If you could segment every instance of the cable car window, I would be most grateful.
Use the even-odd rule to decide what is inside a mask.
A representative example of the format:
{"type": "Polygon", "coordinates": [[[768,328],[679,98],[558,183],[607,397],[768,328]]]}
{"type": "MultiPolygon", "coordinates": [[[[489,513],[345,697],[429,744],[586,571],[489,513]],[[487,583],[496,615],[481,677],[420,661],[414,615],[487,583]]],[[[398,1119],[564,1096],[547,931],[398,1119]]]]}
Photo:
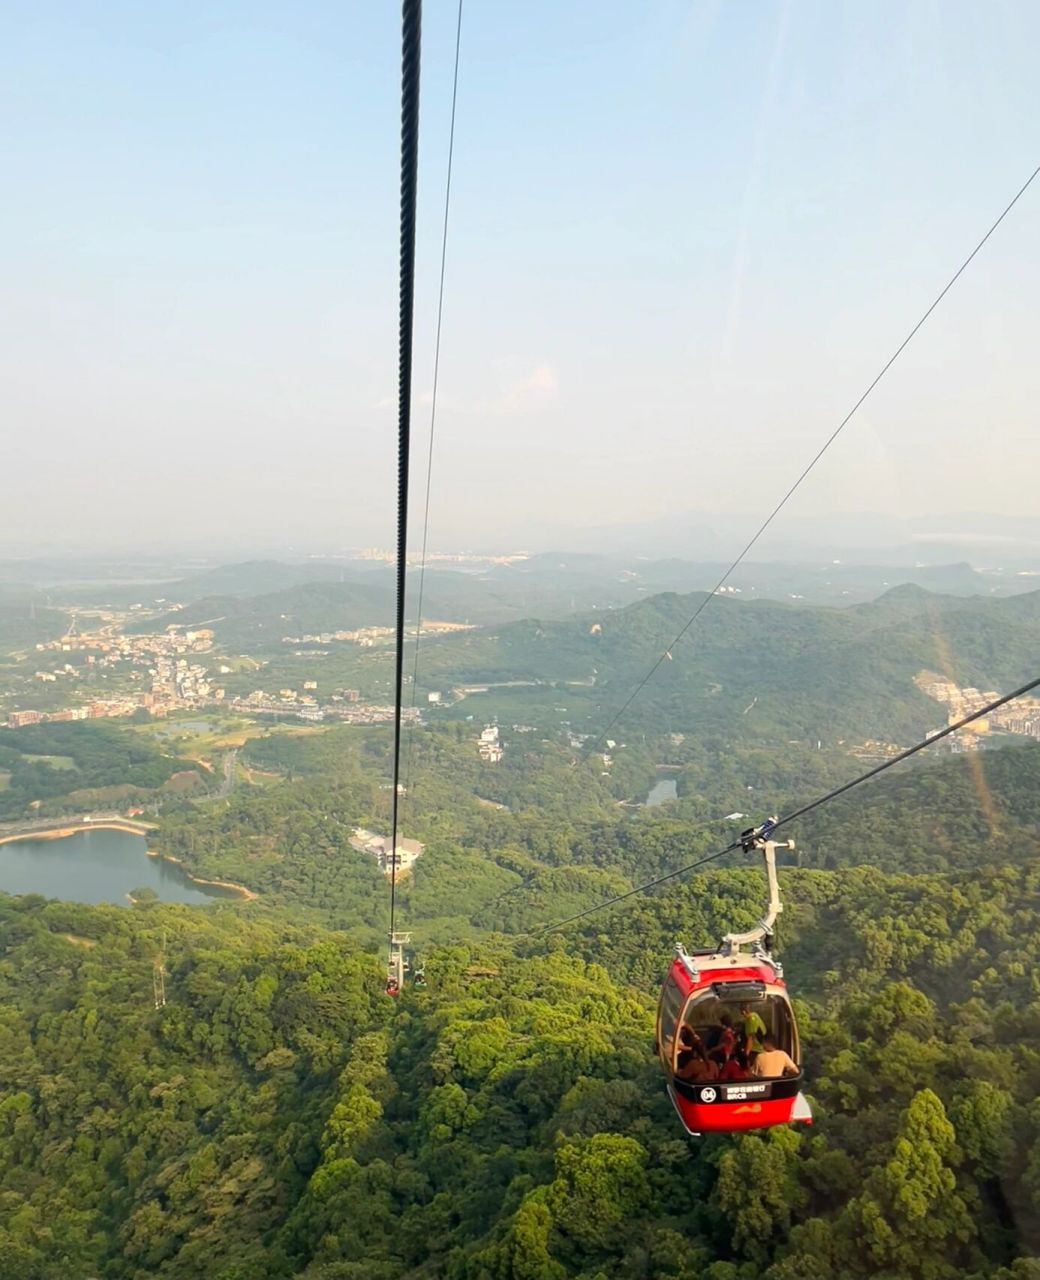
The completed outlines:
{"type": "Polygon", "coordinates": [[[711,990],[690,1000],[683,1014],[683,1025],[689,1028],[699,1040],[708,1055],[716,1054],[723,1057],[738,1049],[743,1049],[745,1016],[743,1010],[746,1005],[762,1019],[766,1034],[775,1041],[777,1048],[789,1054],[795,1062],[799,1063],[797,1038],[793,1028],[793,1021],[787,999],[781,995],[767,995],[754,1001],[720,1000],[711,990]]]}
{"type": "Polygon", "coordinates": [[[775,1040],[778,1048],[785,1050],[800,1067],[800,1047],[791,1009],[787,999],[777,1000],[774,1008],[775,1020],[771,1030],[767,1021],[767,1033],[771,1034],[775,1040]]]}
{"type": "Polygon", "coordinates": [[[664,985],[661,996],[658,1020],[658,1041],[660,1056],[666,1065],[671,1065],[673,1060],[675,1031],[684,999],[682,991],[674,980],[668,979],[664,985]]]}

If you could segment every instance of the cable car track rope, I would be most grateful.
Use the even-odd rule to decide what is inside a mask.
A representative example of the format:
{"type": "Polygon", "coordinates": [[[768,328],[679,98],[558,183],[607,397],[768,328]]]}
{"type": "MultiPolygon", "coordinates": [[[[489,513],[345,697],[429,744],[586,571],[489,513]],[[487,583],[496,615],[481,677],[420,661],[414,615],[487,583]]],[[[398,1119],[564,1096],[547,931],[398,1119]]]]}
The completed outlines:
{"type": "MultiPolygon", "coordinates": [[[[428,534],[438,393],[449,220],[458,88],[463,0],[459,0],[457,16],[454,66],[444,204],[435,341],[422,539],[416,611],[416,631],[410,703],[413,710],[416,704],[418,671],[422,631],[422,616],[428,544],[428,534]]],[[[409,729],[408,753],[405,774],[405,797],[411,787],[415,734],[414,720],[409,729]]]]}
{"type": "Polygon", "coordinates": [[[852,407],[773,508],[743,548],[695,610],[667,647],[637,684],[626,700],[588,745],[581,759],[585,763],[626,712],[663,664],[672,659],[672,651],[695,624],[711,599],[715,597],[773,521],[839,436],[852,418],[878,385],[964,272],[1040,173],[1040,166],[1037,166],[948,281],[941,291],[892,354],[852,407]]]}
{"type": "Polygon", "coordinates": [[[398,471],[397,515],[395,702],[393,746],[389,932],[392,940],[395,931],[398,830],[404,650],[407,531],[415,274],[415,251],[421,34],[421,0],[403,0],[402,11],[401,152],[400,194],[398,471]]]}
{"type": "MultiPolygon", "coordinates": [[[[1040,685],[1040,676],[991,702],[846,783],[788,813],[769,825],[770,833],[815,810],[958,731],[974,721],[983,718],[999,708],[1027,694],[1040,685]]],[[[529,932],[526,936],[537,937],[556,930],[622,901],[691,872],[744,847],[742,840],[736,840],[726,847],[592,906],[578,913],[529,932]]]]}

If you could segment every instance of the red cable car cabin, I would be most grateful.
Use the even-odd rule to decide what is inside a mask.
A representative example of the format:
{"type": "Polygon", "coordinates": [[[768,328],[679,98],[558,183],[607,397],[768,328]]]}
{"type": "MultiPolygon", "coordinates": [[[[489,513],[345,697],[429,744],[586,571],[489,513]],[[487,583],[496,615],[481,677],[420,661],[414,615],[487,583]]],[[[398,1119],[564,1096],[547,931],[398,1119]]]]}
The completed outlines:
{"type": "Polygon", "coordinates": [[[691,956],[680,950],[664,984],[658,1013],[657,1040],[660,1057],[668,1078],[668,1093],[686,1130],[693,1135],[709,1132],[747,1130],[800,1121],[811,1123],[811,1108],[801,1092],[802,1075],[798,1032],[785,985],[773,964],[754,955],[699,952],[691,956]],[[778,1048],[785,1051],[799,1068],[797,1074],[769,1079],[748,1073],[745,1079],[719,1080],[682,1079],[678,1073],[680,1055],[692,1056],[684,1044],[683,1028],[689,1028],[702,1046],[709,1044],[711,1032],[720,1027],[723,1015],[728,1014],[735,1027],[743,1021],[742,1007],[748,1005],[758,1014],[778,1048]]]}
{"type": "Polygon", "coordinates": [[[718,950],[687,953],[680,943],[661,992],[656,1033],[657,1049],[667,1077],[667,1091],[686,1130],[691,1134],[748,1130],[801,1121],[811,1123],[812,1111],[801,1090],[803,1076],[798,1031],[779,962],[757,944],[753,952],[742,949],[750,944],[770,943],[776,917],[782,909],[775,871],[775,842],[764,839],[771,826],[767,824],[757,832],[745,833],[748,847],[763,850],[770,891],[769,910],[760,925],[747,933],[726,935],[718,950]],[[759,1038],[769,1037],[791,1060],[797,1070],[773,1077],[754,1074],[754,1063],[747,1062],[747,1071],[736,1070],[748,1035],[736,1033],[746,1019],[745,1009],[758,1015],[765,1027],[759,1038]],[[712,1068],[697,1064],[723,1064],[734,1059],[720,1080],[711,1078],[712,1068]]]}

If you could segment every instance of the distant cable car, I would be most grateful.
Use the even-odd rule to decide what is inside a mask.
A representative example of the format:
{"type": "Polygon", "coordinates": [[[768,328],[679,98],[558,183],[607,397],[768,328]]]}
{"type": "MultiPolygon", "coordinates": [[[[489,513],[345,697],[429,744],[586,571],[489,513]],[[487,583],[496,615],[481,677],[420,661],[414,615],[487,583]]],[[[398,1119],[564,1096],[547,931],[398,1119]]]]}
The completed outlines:
{"type": "Polygon", "coordinates": [[[657,1049],[666,1075],[668,1093],[687,1132],[695,1136],[705,1133],[749,1130],[796,1122],[812,1123],[812,1111],[801,1090],[803,1077],[798,1033],[780,962],[771,955],[774,924],[782,909],[775,865],[776,847],[794,847],[769,840],[775,819],[743,834],[744,850],[758,849],[763,853],[769,889],[767,916],[747,933],[726,935],[717,949],[688,953],[680,943],[660,996],[656,1036],[657,1049]],[[773,1067],[769,1075],[756,1073],[756,1064],[773,1067]]]}
{"type": "Polygon", "coordinates": [[[393,997],[399,996],[404,984],[407,967],[404,951],[405,946],[410,942],[410,933],[391,932],[389,940],[389,951],[387,965],[387,977],[385,989],[386,995],[393,997]]]}

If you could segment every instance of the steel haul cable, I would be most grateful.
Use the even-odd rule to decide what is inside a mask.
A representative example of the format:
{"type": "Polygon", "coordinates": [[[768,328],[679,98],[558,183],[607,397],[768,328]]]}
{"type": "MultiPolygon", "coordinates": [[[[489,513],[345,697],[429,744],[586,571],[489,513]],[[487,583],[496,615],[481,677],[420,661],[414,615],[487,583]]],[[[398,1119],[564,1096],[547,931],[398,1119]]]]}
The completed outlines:
{"type": "Polygon", "coordinates": [[[889,358],[859,398],[777,503],[718,581],[696,609],[607,724],[593,738],[581,757],[583,763],[589,759],[599,744],[615,726],[663,664],[672,658],[672,651],[690,630],[710,601],[722,588],[766,530],[842,432],[848,423],[882,380],[902,353],[1033,182],[1040,170],[1037,166],[889,358]]]}
{"type": "MultiPolygon", "coordinates": [[[[431,404],[422,541],[416,611],[416,631],[410,704],[414,709],[416,702],[426,565],[427,559],[429,519],[436,418],[437,410],[448,235],[460,58],[463,0],[459,0],[457,13],[455,53],[444,206],[431,404]]],[[[415,729],[414,719],[410,728],[405,784],[406,797],[411,787],[415,729]]]]}
{"type": "MultiPolygon", "coordinates": [[[[813,811],[958,731],[974,721],[989,715],[995,710],[1023,696],[1040,686],[1040,676],[966,716],[879,765],[769,824],[770,833],[813,811]]],[[[599,903],[571,916],[531,931],[525,936],[536,937],[582,919],[598,911],[693,871],[743,847],[742,840],[736,840],[724,848],[599,903]]]]}
{"type": "Polygon", "coordinates": [[[400,179],[399,349],[399,378],[395,690],[392,785],[392,810],[390,860],[390,920],[391,956],[396,917],[396,893],[404,649],[407,535],[414,297],[415,283],[415,249],[421,34],[421,0],[404,0],[402,10],[401,172],[400,179]]]}

